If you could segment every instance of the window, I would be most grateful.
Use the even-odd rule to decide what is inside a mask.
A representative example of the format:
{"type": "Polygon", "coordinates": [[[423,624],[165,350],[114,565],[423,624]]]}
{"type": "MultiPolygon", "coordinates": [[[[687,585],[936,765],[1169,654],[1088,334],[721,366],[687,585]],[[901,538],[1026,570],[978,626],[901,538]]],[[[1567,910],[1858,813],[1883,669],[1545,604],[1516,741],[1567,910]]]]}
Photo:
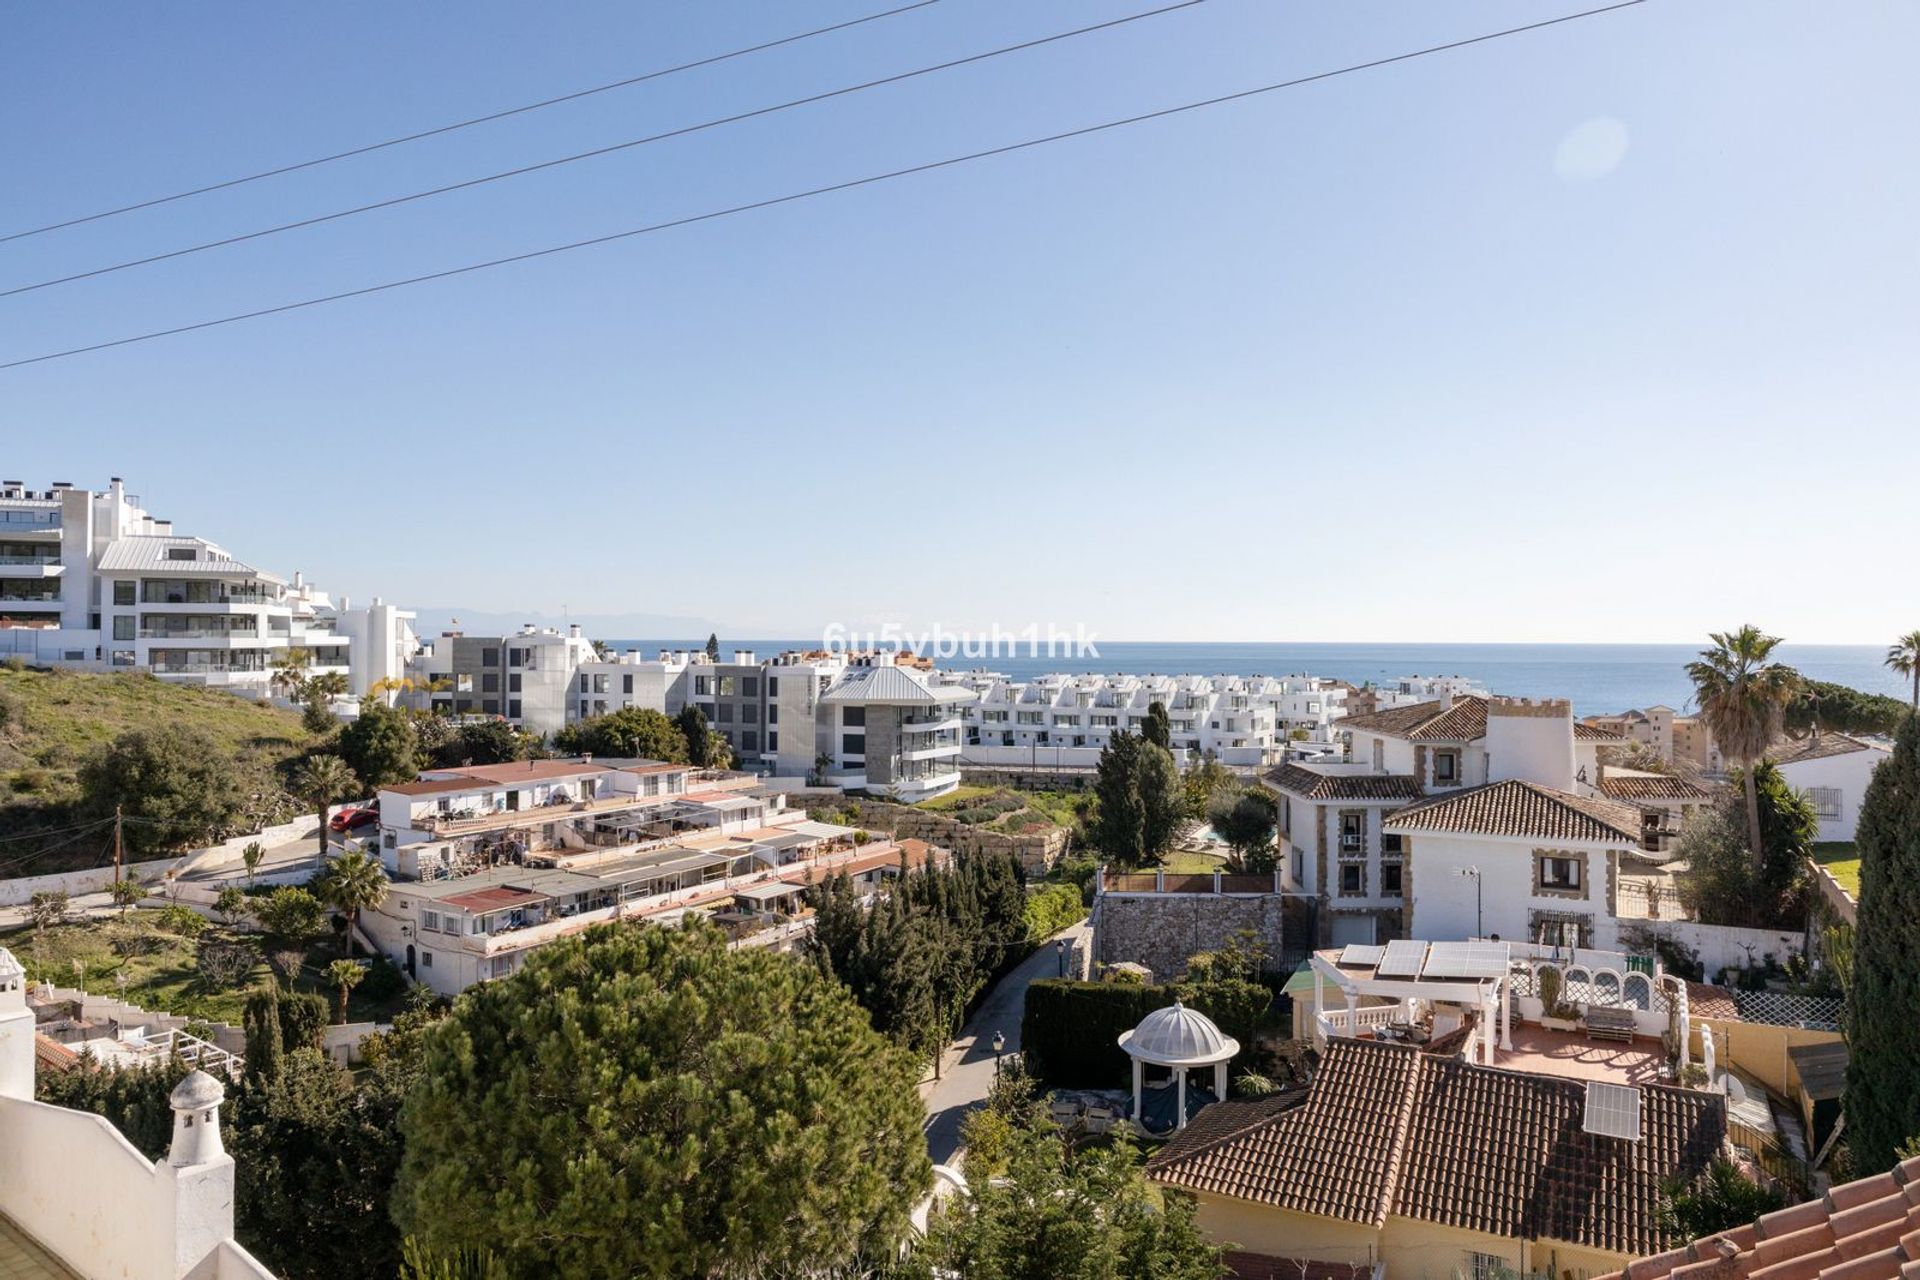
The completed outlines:
{"type": "Polygon", "coordinates": [[[694,693],[698,696],[710,695],[712,691],[711,686],[711,676],[695,676],[694,681],[694,693]]]}
{"type": "Polygon", "coordinates": [[[579,704],[579,719],[586,719],[590,717],[589,705],[588,701],[582,699],[579,704]]]}
{"type": "Polygon", "coordinates": [[[718,677],[718,695],[722,697],[731,697],[736,696],[736,678],[730,675],[718,677]]]}
{"type": "Polygon", "coordinates": [[[743,730],[741,734],[741,746],[744,751],[758,751],[758,736],[756,731],[743,730]]]}
{"type": "Polygon", "coordinates": [[[129,641],[135,639],[135,618],[131,615],[120,615],[113,618],[113,639],[117,641],[129,641]]]}
{"type": "Polygon", "coordinates": [[[419,959],[422,967],[427,968],[433,967],[433,954],[424,950],[419,953],[419,959]]]}
{"type": "Polygon", "coordinates": [[[1343,857],[1355,856],[1364,853],[1366,815],[1364,811],[1343,811],[1340,815],[1340,850],[1343,857]]]}
{"type": "Polygon", "coordinates": [[[1456,751],[1435,752],[1433,760],[1434,777],[1437,784],[1445,785],[1457,781],[1459,772],[1459,757],[1456,751]]]}
{"type": "Polygon", "coordinates": [[[489,672],[482,675],[481,692],[486,693],[497,693],[499,689],[499,679],[496,673],[489,672]]]}
{"type": "Polygon", "coordinates": [[[1812,787],[1808,789],[1818,819],[1839,819],[1842,815],[1842,790],[1834,787],[1812,787]]]}
{"type": "Polygon", "coordinates": [[[520,719],[522,715],[522,704],[520,699],[509,699],[507,705],[509,718],[516,720],[520,719]]]}
{"type": "Polygon", "coordinates": [[[1385,768],[1384,757],[1384,741],[1378,737],[1371,739],[1372,768],[1376,772],[1384,772],[1385,768]]]}
{"type": "Polygon", "coordinates": [[[590,691],[590,676],[586,673],[581,673],[578,678],[578,691],[581,693],[586,693],[590,691]]]}
{"type": "Polygon", "coordinates": [[[173,561],[194,561],[197,557],[197,549],[190,547],[175,547],[166,549],[166,559],[173,561]]]}
{"type": "Polygon", "coordinates": [[[631,673],[624,673],[622,676],[622,688],[621,693],[629,695],[633,693],[633,677],[631,673]]]}
{"type": "Polygon", "coordinates": [[[864,733],[843,733],[842,738],[841,749],[843,754],[851,756],[864,756],[864,733]]]}
{"type": "Polygon", "coordinates": [[[758,677],[744,676],[740,680],[740,687],[742,696],[754,697],[758,695],[758,677]]]}
{"type": "Polygon", "coordinates": [[[731,723],[734,718],[734,704],[725,702],[717,704],[717,722],[722,723],[731,723]]]}
{"type": "Polygon", "coordinates": [[[766,722],[770,725],[777,724],[779,720],[779,708],[777,704],[770,704],[767,709],[767,713],[766,722]]]}
{"type": "Polygon", "coordinates": [[[1539,893],[1579,893],[1582,888],[1582,873],[1585,859],[1570,855],[1537,851],[1535,858],[1535,891],[1539,893]]]}
{"type": "Polygon", "coordinates": [[[1345,863],[1340,866],[1340,894],[1348,896],[1362,896],[1365,891],[1364,881],[1365,866],[1361,863],[1345,863]]]}
{"type": "Polygon", "coordinates": [[[431,931],[439,931],[441,927],[441,917],[437,911],[423,910],[421,914],[420,923],[421,929],[431,931]]]}
{"type": "Polygon", "coordinates": [[[770,675],[767,678],[767,693],[769,697],[776,696],[778,692],[778,677],[770,675]]]}
{"type": "Polygon", "coordinates": [[[1497,1255],[1469,1251],[1466,1255],[1467,1264],[1464,1280],[1502,1280],[1502,1277],[1513,1274],[1513,1270],[1504,1258],[1497,1255]]]}
{"type": "Polygon", "coordinates": [[[494,715],[499,713],[499,700],[496,698],[488,698],[483,700],[482,705],[485,714],[494,715]]]}
{"type": "Polygon", "coordinates": [[[508,666],[518,667],[526,665],[526,650],[521,648],[509,648],[508,653],[508,666]]]}
{"type": "Polygon", "coordinates": [[[758,723],[758,708],[753,704],[743,704],[740,709],[741,714],[740,718],[743,723],[758,723]]]}
{"type": "Polygon", "coordinates": [[[490,667],[499,665],[499,650],[495,648],[487,648],[482,650],[481,665],[490,667]]]}
{"type": "Polygon", "coordinates": [[[1398,862],[1383,862],[1381,868],[1381,895],[1389,897],[1401,897],[1403,892],[1403,865],[1398,862]]]}
{"type": "Polygon", "coordinates": [[[1592,946],[1592,924],[1590,916],[1571,915],[1548,912],[1531,912],[1529,920],[1530,940],[1540,945],[1569,948],[1583,948],[1592,946]]]}
{"type": "Polygon", "coordinates": [[[848,728],[865,727],[865,708],[861,706],[850,706],[843,709],[842,716],[842,726],[848,728]]]}
{"type": "Polygon", "coordinates": [[[135,597],[136,585],[132,580],[114,581],[113,588],[113,603],[117,606],[130,606],[136,603],[135,597]]]}
{"type": "Polygon", "coordinates": [[[1279,822],[1280,835],[1290,836],[1292,832],[1291,798],[1283,796],[1280,801],[1279,822]]]}
{"type": "Polygon", "coordinates": [[[1387,834],[1383,833],[1380,842],[1382,856],[1400,856],[1404,851],[1404,837],[1400,834],[1387,834]]]}
{"type": "Polygon", "coordinates": [[[1304,886],[1305,882],[1304,872],[1305,868],[1304,852],[1296,847],[1292,851],[1292,878],[1295,886],[1304,886]]]}
{"type": "Polygon", "coordinates": [[[522,677],[520,673],[514,672],[509,675],[508,680],[508,691],[514,693],[522,692],[522,677]]]}
{"type": "Polygon", "coordinates": [[[778,732],[770,730],[767,734],[767,738],[766,749],[770,752],[778,752],[778,732]]]}
{"type": "Polygon", "coordinates": [[[1032,725],[1037,726],[1043,723],[1042,713],[1021,711],[1016,713],[1016,723],[1023,725],[1032,725]]]}

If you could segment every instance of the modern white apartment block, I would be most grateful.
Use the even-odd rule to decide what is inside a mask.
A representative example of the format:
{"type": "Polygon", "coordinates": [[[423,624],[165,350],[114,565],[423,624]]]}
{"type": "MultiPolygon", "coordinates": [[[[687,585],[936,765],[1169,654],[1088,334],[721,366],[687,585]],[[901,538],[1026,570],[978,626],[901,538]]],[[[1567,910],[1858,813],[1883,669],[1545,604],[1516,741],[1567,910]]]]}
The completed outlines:
{"type": "Polygon", "coordinates": [[[397,673],[412,645],[410,615],[379,602],[357,611],[335,603],[296,572],[291,581],[241,560],[209,539],[177,534],[169,521],[154,518],[116,477],[105,491],[88,491],[63,483],[35,492],[14,481],[0,484],[0,656],[20,656],[34,663],[104,670],[146,670],[162,678],[212,686],[255,697],[267,697],[273,666],[290,648],[309,651],[312,672],[340,672],[359,693],[382,675],[397,673]]]}
{"type": "Polygon", "coordinates": [[[583,666],[596,661],[597,653],[576,624],[563,631],[529,625],[508,636],[470,636],[460,632],[446,632],[423,643],[407,665],[407,675],[428,689],[411,695],[411,699],[452,715],[500,716],[535,734],[549,736],[575,718],[576,692],[583,666]]]}
{"type": "Polygon", "coordinates": [[[1152,704],[1159,701],[1168,711],[1171,745],[1179,758],[1207,753],[1230,765],[1262,765],[1277,762],[1296,738],[1305,748],[1333,746],[1334,725],[1345,712],[1346,685],[1310,676],[1086,675],[1051,674],[1020,683],[991,672],[948,673],[944,678],[973,690],[979,696],[966,715],[967,758],[971,763],[1091,767],[1116,731],[1141,732],[1152,704]]]}
{"type": "Polygon", "coordinates": [[[1679,779],[1611,775],[1598,756],[1603,745],[1624,746],[1626,739],[1574,720],[1566,702],[1443,694],[1439,698],[1345,719],[1350,745],[1345,761],[1297,761],[1265,774],[1263,781],[1279,798],[1282,870],[1290,888],[1316,900],[1322,944],[1369,943],[1405,937],[1451,940],[1496,934],[1511,940],[1608,947],[1617,940],[1617,890],[1622,857],[1658,857],[1688,811],[1710,800],[1706,792],[1679,779]]]}

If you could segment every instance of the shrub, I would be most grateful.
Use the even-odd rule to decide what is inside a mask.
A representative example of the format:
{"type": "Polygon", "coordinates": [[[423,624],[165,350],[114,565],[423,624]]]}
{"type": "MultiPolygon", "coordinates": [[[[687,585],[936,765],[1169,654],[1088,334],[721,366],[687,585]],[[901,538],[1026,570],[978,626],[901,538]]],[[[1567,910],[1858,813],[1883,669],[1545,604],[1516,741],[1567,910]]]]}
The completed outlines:
{"type": "Polygon", "coordinates": [[[1025,917],[1029,939],[1035,941],[1047,938],[1084,918],[1087,914],[1079,889],[1070,884],[1054,884],[1043,888],[1028,897],[1025,906],[1025,917]]]}
{"type": "Polygon", "coordinates": [[[163,943],[161,938],[143,925],[127,923],[114,926],[109,933],[109,944],[115,953],[126,958],[131,958],[150,955],[161,949],[163,943]]]}
{"type": "Polygon", "coordinates": [[[183,938],[195,939],[208,928],[209,922],[197,912],[186,906],[176,904],[163,907],[155,913],[157,927],[167,932],[183,938]]]}
{"type": "Polygon", "coordinates": [[[372,961],[357,989],[363,997],[377,1003],[391,1000],[405,990],[407,983],[404,975],[399,968],[382,956],[372,961]]]}
{"type": "Polygon", "coordinates": [[[249,943],[210,939],[201,942],[196,951],[195,968],[202,981],[212,990],[227,990],[239,984],[250,974],[258,960],[258,954],[249,943]]]}
{"type": "Polygon", "coordinates": [[[1272,1003],[1271,993],[1262,985],[1244,982],[1144,985],[1041,979],[1029,985],[1020,1039],[1028,1070],[1052,1087],[1114,1087],[1129,1078],[1130,1062],[1118,1045],[1118,1036],[1134,1027],[1149,1013],[1179,1000],[1213,1019],[1223,1032],[1251,1045],[1255,1028],[1272,1003]]]}

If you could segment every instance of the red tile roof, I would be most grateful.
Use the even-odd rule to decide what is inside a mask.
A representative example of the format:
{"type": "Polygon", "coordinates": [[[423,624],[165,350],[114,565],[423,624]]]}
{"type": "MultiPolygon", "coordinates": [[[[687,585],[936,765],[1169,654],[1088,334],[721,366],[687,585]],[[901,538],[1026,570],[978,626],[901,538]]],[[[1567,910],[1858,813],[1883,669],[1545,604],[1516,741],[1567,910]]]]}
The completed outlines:
{"type": "Polygon", "coordinates": [[[1822,1198],[1764,1215],[1757,1222],[1696,1240],[1671,1251],[1640,1259],[1603,1280],[1734,1280],[1745,1276],[1761,1280],[1920,1280],[1920,1156],[1882,1174],[1833,1187],[1822,1198]]]}
{"type": "Polygon", "coordinates": [[[1710,793],[1703,788],[1682,778],[1655,774],[1616,774],[1609,771],[1599,782],[1598,789],[1609,798],[1627,802],[1645,800],[1704,801],[1711,798],[1710,793]]]}
{"type": "Polygon", "coordinates": [[[1643,821],[1639,811],[1613,801],[1577,796],[1517,779],[1509,779],[1419,802],[1388,816],[1387,826],[1398,829],[1639,845],[1643,821]]]}
{"type": "Polygon", "coordinates": [[[1590,1135],[1584,1130],[1585,1082],[1479,1066],[1399,1045],[1336,1038],[1330,1042],[1304,1104],[1261,1117],[1242,1111],[1202,1126],[1201,1119],[1147,1161],[1149,1175],[1167,1184],[1349,1221],[1380,1225],[1392,1214],[1509,1238],[1557,1240],[1623,1254],[1663,1247],[1659,1208],[1664,1180],[1699,1172],[1720,1148],[1725,1132],[1724,1106],[1718,1095],[1666,1086],[1644,1086],[1639,1142],[1590,1135]]]}
{"type": "Polygon", "coordinates": [[[1422,794],[1418,781],[1410,775],[1375,774],[1332,774],[1295,764],[1286,764],[1265,773],[1264,780],[1272,787],[1308,799],[1417,800],[1422,794]]]}
{"type": "Polygon", "coordinates": [[[1802,740],[1782,739],[1768,749],[1767,758],[1778,764],[1792,764],[1876,749],[1870,744],[1841,734],[1824,733],[1802,740]]]}
{"type": "Polygon", "coordinates": [[[36,1069],[42,1071],[61,1071],[71,1068],[79,1062],[80,1054],[65,1045],[53,1040],[43,1033],[36,1031],[34,1041],[36,1069]]]}

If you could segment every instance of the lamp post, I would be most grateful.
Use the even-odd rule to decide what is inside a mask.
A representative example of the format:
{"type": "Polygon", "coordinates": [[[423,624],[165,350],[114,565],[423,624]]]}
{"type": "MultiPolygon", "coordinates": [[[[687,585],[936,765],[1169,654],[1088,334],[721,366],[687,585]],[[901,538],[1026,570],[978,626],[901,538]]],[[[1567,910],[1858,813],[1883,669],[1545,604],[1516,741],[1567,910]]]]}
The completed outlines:
{"type": "Polygon", "coordinates": [[[996,1081],[1001,1076],[1002,1056],[1005,1046],[1005,1038],[1003,1032],[996,1030],[993,1037],[992,1046],[994,1054],[996,1081]]]}
{"type": "Polygon", "coordinates": [[[1472,878],[1475,884],[1476,900],[1476,922],[1475,937],[1483,936],[1482,910],[1482,879],[1480,870],[1476,865],[1459,868],[1458,875],[1472,878]]]}
{"type": "Polygon", "coordinates": [[[1066,942],[1063,938],[1056,941],[1056,953],[1058,969],[1057,976],[1064,978],[1066,970],[1066,942]]]}

